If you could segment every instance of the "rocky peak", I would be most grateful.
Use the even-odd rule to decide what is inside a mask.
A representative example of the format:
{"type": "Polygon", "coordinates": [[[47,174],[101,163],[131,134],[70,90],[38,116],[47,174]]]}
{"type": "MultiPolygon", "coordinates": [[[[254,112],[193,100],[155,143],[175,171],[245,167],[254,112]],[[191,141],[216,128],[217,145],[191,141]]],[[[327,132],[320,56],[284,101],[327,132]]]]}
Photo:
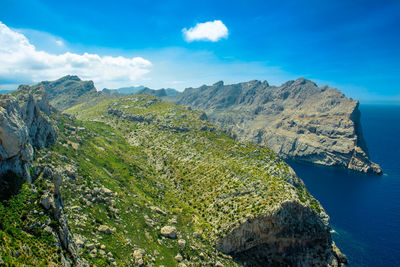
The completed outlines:
{"type": "Polygon", "coordinates": [[[224,82],[223,81],[219,81],[215,83],[212,85],[215,87],[220,87],[224,85],[224,82]]]}
{"type": "Polygon", "coordinates": [[[81,81],[81,80],[78,76],[74,75],[67,75],[65,76],[64,76],[56,80],[55,82],[57,82],[61,83],[65,81],[81,81]]]}
{"type": "Polygon", "coordinates": [[[90,97],[97,95],[97,90],[94,85],[93,81],[83,81],[77,76],[68,75],[54,81],[44,81],[36,85],[30,87],[25,85],[21,87],[20,86],[21,90],[32,90],[33,92],[42,90],[47,92],[45,95],[48,99],[52,106],[56,108],[61,111],[73,106],[86,100],[90,97]]]}

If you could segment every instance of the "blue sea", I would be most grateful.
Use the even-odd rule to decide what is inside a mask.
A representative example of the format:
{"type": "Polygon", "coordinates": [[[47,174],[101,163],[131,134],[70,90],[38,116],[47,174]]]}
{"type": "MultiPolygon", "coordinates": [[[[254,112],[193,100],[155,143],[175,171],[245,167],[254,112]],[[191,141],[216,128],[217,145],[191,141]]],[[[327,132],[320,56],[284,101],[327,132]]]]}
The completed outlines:
{"type": "Polygon", "coordinates": [[[334,241],[349,260],[349,266],[400,266],[400,106],[366,105],[360,105],[363,131],[372,160],[381,165],[384,172],[384,176],[364,175],[349,171],[288,162],[302,179],[313,196],[317,198],[330,216],[331,225],[334,230],[333,235],[334,241]]]}

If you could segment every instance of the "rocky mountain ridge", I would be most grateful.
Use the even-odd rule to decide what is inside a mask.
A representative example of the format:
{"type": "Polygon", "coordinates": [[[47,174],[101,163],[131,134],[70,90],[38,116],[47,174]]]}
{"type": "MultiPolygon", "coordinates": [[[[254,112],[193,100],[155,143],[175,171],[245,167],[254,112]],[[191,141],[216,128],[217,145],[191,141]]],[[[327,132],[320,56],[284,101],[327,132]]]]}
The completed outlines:
{"type": "Polygon", "coordinates": [[[358,101],[345,97],[339,90],[325,86],[319,87],[311,81],[302,78],[295,81],[289,81],[277,87],[269,85],[266,81],[253,81],[229,85],[224,85],[222,81],[210,86],[204,86],[197,88],[187,88],[183,93],[164,98],[168,101],[205,111],[210,121],[216,124],[242,141],[249,141],[268,146],[282,158],[330,166],[345,168],[366,173],[383,174],[380,166],[370,160],[366,144],[363,138],[360,120],[360,112],[358,108],[358,101]]]}
{"type": "Polygon", "coordinates": [[[141,94],[145,94],[152,95],[160,97],[171,96],[175,95],[179,93],[177,90],[170,88],[164,89],[166,88],[156,89],[152,89],[147,87],[141,86],[137,86],[139,87],[127,87],[116,89],[110,89],[104,88],[101,92],[108,95],[124,95],[141,94]]]}
{"type": "MultiPolygon", "coordinates": [[[[281,160],[268,148],[249,143],[239,143],[205,120],[204,113],[187,109],[148,95],[118,96],[106,97],[100,93],[86,101],[76,100],[78,104],[60,113],[49,105],[46,87],[42,85],[32,87],[22,86],[12,95],[3,96],[0,133],[16,134],[17,139],[1,138],[2,149],[8,153],[0,161],[7,164],[9,152],[15,150],[21,166],[21,174],[27,183],[23,184],[20,191],[0,202],[0,262],[13,265],[30,264],[42,265],[85,266],[94,264],[98,266],[121,265],[154,266],[246,266],[280,265],[303,266],[341,266],[347,261],[332,241],[328,217],[321,205],[309,194],[303,183],[288,165],[281,160]],[[22,157],[26,149],[30,156],[22,157]]],[[[0,178],[15,179],[4,172],[0,178]]],[[[19,167],[9,165],[13,174],[19,167]]]]}

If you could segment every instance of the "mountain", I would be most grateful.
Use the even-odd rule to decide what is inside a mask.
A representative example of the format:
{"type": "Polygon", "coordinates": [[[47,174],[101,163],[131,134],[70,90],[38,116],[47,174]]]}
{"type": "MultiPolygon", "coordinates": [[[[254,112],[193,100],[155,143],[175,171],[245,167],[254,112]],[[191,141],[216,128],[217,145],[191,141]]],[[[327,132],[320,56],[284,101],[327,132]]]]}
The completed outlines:
{"type": "MultiPolygon", "coordinates": [[[[3,190],[0,201],[0,262],[14,266],[19,265],[107,266],[111,265],[160,266],[263,266],[267,265],[316,266],[341,266],[347,261],[332,241],[328,216],[318,201],[313,198],[291,168],[266,147],[251,143],[240,143],[208,122],[204,113],[173,104],[151,95],[107,96],[99,94],[91,98],[77,99],[78,104],[61,113],[49,104],[50,95],[44,86],[23,87],[12,94],[0,96],[0,149],[1,155],[0,182],[13,190],[3,190]]],[[[66,95],[68,87],[59,94],[66,95]]]]}
{"type": "MultiPolygon", "coordinates": [[[[86,101],[98,94],[93,82],[94,81],[83,81],[77,76],[68,75],[54,81],[44,81],[38,84],[31,87],[32,91],[41,88],[42,88],[46,91],[51,105],[61,111],[67,108],[86,101]]],[[[30,88],[26,85],[21,85],[18,90],[25,88],[30,88]]]]}
{"type": "Polygon", "coordinates": [[[130,87],[124,87],[116,89],[109,89],[105,88],[101,91],[104,93],[109,94],[119,94],[124,95],[135,94],[140,91],[146,88],[147,87],[141,86],[132,86],[130,87]]]}
{"type": "Polygon", "coordinates": [[[175,89],[171,88],[166,88],[165,90],[168,96],[171,96],[179,94],[180,92],[175,89]]]}
{"type": "Polygon", "coordinates": [[[167,93],[165,89],[159,89],[157,90],[146,88],[141,90],[136,94],[145,94],[152,95],[156,96],[161,97],[167,96],[167,93]]]}
{"type": "Polygon", "coordinates": [[[179,93],[180,92],[176,90],[171,88],[163,89],[165,88],[159,89],[151,89],[143,86],[140,86],[136,87],[127,87],[116,89],[110,89],[104,88],[102,91],[103,93],[111,95],[121,95],[142,94],[148,94],[161,97],[164,96],[171,95],[175,95],[179,93]]]}
{"type": "Polygon", "coordinates": [[[230,133],[241,141],[249,141],[269,147],[282,158],[330,166],[345,168],[366,173],[382,174],[382,170],[378,164],[371,162],[365,142],[363,138],[360,120],[359,102],[348,98],[338,90],[327,86],[319,87],[311,81],[302,78],[294,81],[289,81],[279,86],[271,86],[265,81],[253,81],[229,85],[224,85],[222,81],[210,86],[204,86],[197,88],[187,88],[183,93],[165,98],[167,100],[182,105],[205,111],[210,121],[230,133]]]}

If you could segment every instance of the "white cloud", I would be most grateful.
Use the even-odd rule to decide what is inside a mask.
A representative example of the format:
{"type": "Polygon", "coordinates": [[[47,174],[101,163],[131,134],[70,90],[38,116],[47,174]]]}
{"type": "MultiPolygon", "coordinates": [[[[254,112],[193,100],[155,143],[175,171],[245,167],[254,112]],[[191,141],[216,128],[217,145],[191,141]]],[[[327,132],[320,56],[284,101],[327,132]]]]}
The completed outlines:
{"type": "Polygon", "coordinates": [[[55,43],[59,46],[63,46],[64,45],[63,41],[59,40],[56,40],[55,43]]]}
{"type": "Polygon", "coordinates": [[[198,41],[209,41],[216,42],[223,38],[228,38],[228,30],[221,20],[216,20],[203,23],[197,23],[196,26],[189,29],[184,28],[182,31],[185,39],[187,42],[198,41]]]}
{"type": "MultiPolygon", "coordinates": [[[[151,62],[141,57],[128,58],[120,56],[116,57],[110,56],[102,56],[95,54],[85,53],[81,55],[69,52],[61,54],[54,54],[43,51],[39,51],[24,35],[9,28],[4,24],[0,22],[0,87],[10,84],[37,82],[44,80],[56,79],[64,75],[71,74],[77,75],[84,79],[90,79],[94,81],[99,89],[110,84],[130,84],[137,80],[150,71],[152,64],[151,62]]],[[[58,45],[63,45],[63,41],[58,45]]]]}

